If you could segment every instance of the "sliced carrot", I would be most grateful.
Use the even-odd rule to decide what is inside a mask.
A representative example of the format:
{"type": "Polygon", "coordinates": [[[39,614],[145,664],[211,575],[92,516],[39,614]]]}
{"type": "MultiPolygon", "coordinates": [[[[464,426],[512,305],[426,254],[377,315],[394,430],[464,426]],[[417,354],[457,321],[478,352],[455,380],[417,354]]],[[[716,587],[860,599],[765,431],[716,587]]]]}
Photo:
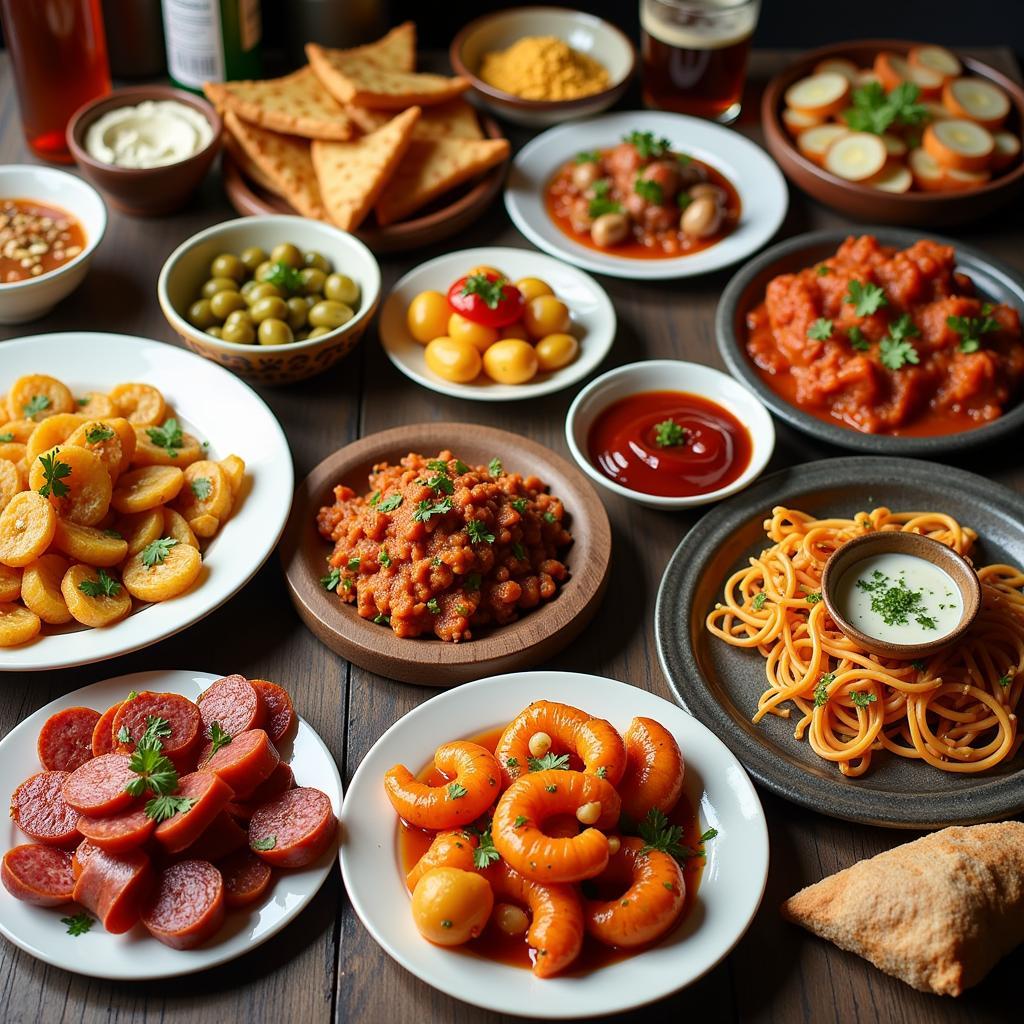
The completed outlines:
{"type": "Polygon", "coordinates": [[[907,63],[907,80],[918,86],[921,99],[939,99],[943,86],[946,80],[939,72],[926,67],[920,67],[907,63]]]}
{"type": "Polygon", "coordinates": [[[910,80],[910,68],[908,62],[901,55],[888,51],[880,51],[876,56],[873,66],[874,73],[880,83],[887,92],[892,90],[904,81],[910,80]]]}
{"type": "Polygon", "coordinates": [[[1022,146],[1019,138],[1012,133],[1003,131],[995,134],[994,139],[995,148],[992,159],[992,169],[998,171],[1002,170],[1016,162],[1020,155],[1022,146]]]}
{"type": "Polygon", "coordinates": [[[811,128],[824,124],[825,118],[820,116],[807,114],[787,107],[783,111],[781,117],[784,124],[792,136],[797,137],[805,131],[811,128]]]}
{"type": "Polygon", "coordinates": [[[819,62],[813,69],[815,74],[837,73],[848,79],[851,84],[855,84],[860,70],[854,62],[845,58],[829,58],[819,62]]]}
{"type": "Polygon", "coordinates": [[[943,169],[923,147],[918,147],[911,150],[908,156],[908,165],[917,188],[923,191],[943,191],[945,187],[945,175],[943,169]]]}
{"type": "Polygon", "coordinates": [[[971,120],[994,132],[1001,127],[1010,110],[1010,102],[1005,92],[996,85],[977,77],[961,77],[947,82],[943,90],[942,98],[945,106],[957,117],[971,120]]]}
{"type": "Polygon", "coordinates": [[[852,132],[844,135],[833,142],[825,155],[823,167],[837,176],[850,181],[863,181],[877,174],[886,164],[888,157],[885,145],[879,136],[864,132],[852,132]]]}
{"type": "Polygon", "coordinates": [[[913,184],[913,177],[910,170],[905,163],[891,160],[879,173],[868,179],[863,183],[882,191],[895,194],[902,194],[908,192],[913,184]]]}
{"type": "Polygon", "coordinates": [[[993,137],[986,129],[972,121],[964,119],[951,119],[927,126],[923,138],[923,146],[943,168],[970,171],[980,171],[987,167],[995,147],[993,137]]]}
{"type": "Polygon", "coordinates": [[[946,169],[944,175],[944,185],[947,190],[954,191],[968,191],[979,187],[987,183],[992,176],[988,170],[978,171],[968,171],[956,169],[946,169]]]}
{"type": "Polygon", "coordinates": [[[962,66],[958,58],[950,51],[944,47],[932,45],[912,47],[908,55],[909,64],[913,67],[927,69],[938,74],[945,80],[957,77],[962,74],[962,66]]]}
{"type": "Polygon", "coordinates": [[[833,124],[824,124],[801,133],[797,140],[797,146],[801,153],[809,159],[818,164],[823,165],[825,157],[830,147],[839,139],[850,133],[843,125],[833,124]]]}
{"type": "Polygon", "coordinates": [[[814,116],[826,117],[839,112],[846,106],[851,89],[851,82],[844,76],[834,71],[809,76],[797,81],[786,90],[785,103],[790,108],[814,116]]]}

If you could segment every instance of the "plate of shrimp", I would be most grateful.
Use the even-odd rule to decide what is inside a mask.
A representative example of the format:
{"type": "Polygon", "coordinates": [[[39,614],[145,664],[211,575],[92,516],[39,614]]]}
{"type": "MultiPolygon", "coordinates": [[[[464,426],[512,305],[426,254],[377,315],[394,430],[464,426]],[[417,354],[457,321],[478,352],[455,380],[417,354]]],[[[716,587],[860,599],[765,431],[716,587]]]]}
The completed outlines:
{"type": "Polygon", "coordinates": [[[376,742],[354,775],[342,813],[341,869],[353,907],[372,937],[404,968],[444,993],[493,1012],[561,1019],[618,1013],[662,998],[695,981],[719,962],[741,938],[761,903],[768,867],[768,832],[757,793],[741,765],[716,736],[673,703],[617,680],[577,673],[536,671],[488,677],[440,694],[406,714],[376,742]]]}

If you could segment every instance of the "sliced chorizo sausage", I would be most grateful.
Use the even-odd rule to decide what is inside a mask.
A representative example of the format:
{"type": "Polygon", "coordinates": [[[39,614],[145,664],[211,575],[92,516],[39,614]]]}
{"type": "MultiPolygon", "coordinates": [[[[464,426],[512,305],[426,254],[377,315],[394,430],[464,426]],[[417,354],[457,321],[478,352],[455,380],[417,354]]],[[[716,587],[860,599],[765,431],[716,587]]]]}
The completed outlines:
{"type": "Polygon", "coordinates": [[[71,707],[58,712],[48,718],[40,731],[37,741],[37,753],[41,764],[45,769],[71,772],[93,757],[92,740],[94,730],[101,716],[98,711],[85,707],[71,707]]]}
{"type": "Polygon", "coordinates": [[[149,721],[161,718],[170,729],[161,735],[162,753],[172,761],[179,772],[192,770],[201,742],[202,723],[198,707],[191,701],[177,694],[144,691],[123,702],[114,716],[112,728],[118,751],[130,753],[145,732],[149,721]]]}
{"type": "Polygon", "coordinates": [[[80,816],[78,820],[78,830],[85,838],[106,851],[117,854],[142,846],[149,839],[157,825],[156,821],[146,813],[144,806],[138,806],[121,814],[103,817],[80,816]]]}
{"type": "Polygon", "coordinates": [[[270,776],[280,761],[278,753],[264,730],[256,729],[238,735],[199,764],[202,769],[217,774],[228,784],[239,798],[245,798],[270,776]]]}
{"type": "Polygon", "coordinates": [[[230,802],[234,794],[230,786],[213,773],[201,770],[185,775],[180,781],[176,796],[193,800],[191,807],[176,813],[158,824],[153,836],[163,849],[172,854],[183,850],[198,839],[230,802]]]}
{"type": "Polygon", "coordinates": [[[89,855],[75,884],[73,892],[74,901],[80,904],[97,917],[107,931],[116,934],[128,931],[139,919],[155,880],[150,858],[140,850],[132,850],[120,855],[115,855],[98,848],[89,855]]]}
{"type": "Polygon", "coordinates": [[[136,775],[130,768],[130,756],[120,753],[109,753],[92,759],[67,776],[63,786],[63,797],[67,804],[82,814],[94,817],[105,817],[118,814],[128,809],[134,798],[125,788],[136,775]]]}
{"type": "Polygon", "coordinates": [[[44,771],[31,776],[19,785],[11,797],[10,816],[21,831],[36,842],[54,846],[65,846],[74,844],[81,838],[77,829],[78,811],[66,801],[63,790],[72,775],[63,771],[44,771]]]}
{"type": "Polygon", "coordinates": [[[286,868],[302,867],[316,860],[328,847],[334,839],[337,823],[329,798],[321,791],[313,788],[299,787],[288,791],[256,810],[249,824],[249,844],[251,849],[271,865],[286,868]]]}
{"type": "Polygon", "coordinates": [[[191,949],[201,944],[219,930],[225,915],[225,900],[223,879],[217,868],[207,861],[195,859],[178,861],[161,871],[155,888],[142,916],[143,924],[156,939],[175,949],[191,949]]]}
{"type": "Polygon", "coordinates": [[[80,876],[88,859],[101,848],[87,839],[83,839],[74,850],[72,854],[71,863],[73,876],[76,881],[80,876]]]}
{"type": "Polygon", "coordinates": [[[96,757],[113,751],[115,745],[112,724],[120,704],[114,704],[101,715],[94,728],[91,742],[93,756],[96,757]]]}
{"type": "Polygon", "coordinates": [[[0,863],[0,880],[11,895],[20,900],[40,906],[57,906],[71,901],[74,884],[71,854],[64,850],[36,844],[22,844],[7,851],[0,863]]]}
{"type": "Polygon", "coordinates": [[[225,901],[228,908],[236,908],[249,905],[260,899],[267,890],[271,882],[273,873],[270,865],[246,848],[238,851],[227,858],[218,865],[223,877],[225,893],[225,901]]]}
{"type": "Polygon", "coordinates": [[[292,769],[285,762],[280,762],[268,778],[263,782],[244,800],[235,800],[229,804],[227,810],[234,817],[241,821],[248,822],[257,808],[294,786],[294,775],[292,769]]]}
{"type": "Polygon", "coordinates": [[[255,679],[249,681],[262,697],[266,708],[266,719],[264,727],[273,742],[277,744],[283,741],[295,728],[297,719],[291,699],[287,692],[280,686],[267,680],[255,679]]]}
{"type": "Polygon", "coordinates": [[[266,709],[262,696],[243,675],[233,674],[215,681],[200,695],[198,703],[203,726],[202,735],[209,738],[212,724],[216,723],[220,729],[232,736],[263,726],[266,716],[266,709]]]}
{"type": "Polygon", "coordinates": [[[217,863],[237,851],[248,846],[247,833],[227,811],[221,811],[213,821],[198,838],[181,852],[182,858],[206,860],[217,863]]]}

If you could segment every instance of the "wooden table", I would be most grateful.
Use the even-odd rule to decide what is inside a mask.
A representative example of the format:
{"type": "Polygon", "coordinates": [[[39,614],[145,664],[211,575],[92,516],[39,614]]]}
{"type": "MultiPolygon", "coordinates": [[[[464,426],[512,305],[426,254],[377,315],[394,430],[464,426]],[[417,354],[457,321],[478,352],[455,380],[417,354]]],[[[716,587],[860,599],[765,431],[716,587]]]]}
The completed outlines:
{"type": "MultiPolygon", "coordinates": [[[[177,981],[111,984],[47,967],[5,942],[0,943],[0,1021],[16,1022],[282,1022],[310,1024],[332,1021],[407,1024],[500,1020],[437,992],[401,969],[374,943],[355,916],[335,873],[306,912],[279,935],[239,961],[177,981]]],[[[779,901],[809,883],[912,836],[832,820],[762,793],[770,830],[772,866],[763,905],[748,933],[729,957],[703,980],[653,1008],[617,1019],[654,1020],[813,1022],[1000,1022],[1019,1017],[1019,978],[1024,966],[1024,947],[1006,959],[980,987],[956,1001],[923,995],[779,919],[779,901]]],[[[370,675],[334,656],[305,630],[290,605],[277,559],[273,557],[243,592],[192,629],[142,652],[81,669],[0,678],[0,735],[53,697],[97,680],[144,669],[195,669],[276,679],[288,686],[301,712],[330,746],[347,782],[371,745],[389,726],[433,692],[370,675]]],[[[362,435],[402,423],[470,419],[525,434],[567,455],[562,431],[571,391],[535,403],[467,403],[422,390],[391,367],[371,330],[357,352],[326,374],[295,387],[261,391],[287,431],[299,479],[331,452],[362,435]]],[[[668,557],[698,515],[660,514],[603,493],[613,525],[614,547],[611,587],[595,622],[549,667],[608,675],[671,698],[656,657],[652,622],[656,591],[668,557]]],[[[174,246],[201,228],[232,216],[216,176],[210,176],[198,201],[182,214],[158,220],[134,220],[112,212],[108,232],[84,285],[46,319],[18,329],[0,329],[0,338],[67,330],[114,331],[178,343],[156,306],[155,283],[160,266],[174,246]]],[[[694,280],[653,283],[604,280],[619,314],[619,337],[603,369],[639,359],[672,357],[721,366],[713,335],[713,313],[729,271],[694,280]]],[[[475,227],[450,244],[382,261],[385,289],[416,263],[454,248],[496,243],[528,248],[498,203],[475,227]]],[[[1020,206],[956,234],[1024,271],[1024,228],[1020,206]]],[[[0,54],[0,164],[31,161],[22,138],[7,57],[0,54]]],[[[1024,490],[1024,473],[1008,442],[959,460],[962,466],[1024,490]]],[[[842,454],[780,425],[772,469],[842,454]]],[[[782,236],[846,223],[794,191],[782,236]]],[[[786,62],[786,54],[757,53],[752,73],[753,90],[786,62]]],[[[1020,75],[1008,50],[992,49],[977,54],[1014,75],[1020,75]]],[[[756,104],[751,96],[739,129],[759,139],[756,104]]]]}

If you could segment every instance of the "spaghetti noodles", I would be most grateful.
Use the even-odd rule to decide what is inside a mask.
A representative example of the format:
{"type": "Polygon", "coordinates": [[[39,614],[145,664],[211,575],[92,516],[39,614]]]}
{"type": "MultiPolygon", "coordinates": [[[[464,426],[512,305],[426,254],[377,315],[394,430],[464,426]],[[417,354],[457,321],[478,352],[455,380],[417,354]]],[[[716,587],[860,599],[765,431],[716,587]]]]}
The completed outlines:
{"type": "Polygon", "coordinates": [[[885,659],[862,650],[835,627],[821,598],[821,576],[829,555],[847,541],[873,530],[900,530],[924,534],[968,557],[978,534],[939,512],[893,512],[885,508],[855,514],[854,519],[818,519],[799,511],[777,506],[764,526],[771,545],[726,581],[723,603],[717,604],[705,620],[708,631],[733,646],[758,649],[764,658],[768,686],[759,699],[754,723],[769,715],[790,718],[793,705],[800,715],[793,735],[806,739],[821,758],[837,763],[843,775],[860,776],[869,769],[873,752],[884,750],[902,757],[922,760],[943,771],[971,773],[987,770],[1014,756],[1021,745],[1016,711],[1024,686],[1024,570],[1000,563],[979,568],[983,604],[969,631],[956,644],[924,661],[906,662],[885,659]]]}

